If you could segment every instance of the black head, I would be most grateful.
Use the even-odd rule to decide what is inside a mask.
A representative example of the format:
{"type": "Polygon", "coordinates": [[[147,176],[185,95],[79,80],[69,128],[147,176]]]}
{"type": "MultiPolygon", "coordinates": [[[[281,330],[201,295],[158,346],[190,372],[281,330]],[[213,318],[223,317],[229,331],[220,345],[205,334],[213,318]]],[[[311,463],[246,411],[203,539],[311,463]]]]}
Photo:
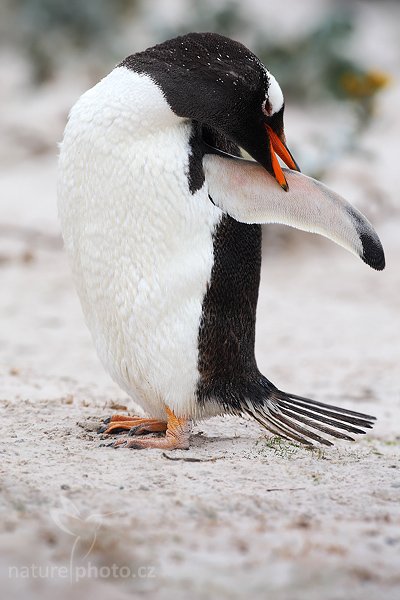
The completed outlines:
{"type": "Polygon", "coordinates": [[[277,82],[255,55],[240,43],[214,33],[190,33],[168,41],[126,58],[120,65],[150,75],[161,88],[171,108],[178,116],[194,120],[214,128],[243,148],[272,174],[283,188],[287,189],[286,181],[275,154],[279,155],[291,169],[299,169],[285,145],[283,118],[284,105],[282,92],[277,82]]]}

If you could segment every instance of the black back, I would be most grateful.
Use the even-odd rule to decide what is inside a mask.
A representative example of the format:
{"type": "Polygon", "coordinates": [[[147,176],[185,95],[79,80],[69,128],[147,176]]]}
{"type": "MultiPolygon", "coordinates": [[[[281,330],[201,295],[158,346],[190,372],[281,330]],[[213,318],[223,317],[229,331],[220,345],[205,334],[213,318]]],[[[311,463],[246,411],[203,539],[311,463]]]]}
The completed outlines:
{"type": "MultiPolygon", "coordinates": [[[[217,401],[230,410],[239,410],[241,400],[248,394],[254,395],[249,389],[260,377],[254,354],[255,338],[256,312],[260,280],[261,258],[261,226],[239,223],[228,215],[224,215],[213,235],[214,262],[208,287],[203,302],[198,341],[199,360],[198,365],[200,376],[197,391],[198,400],[203,403],[209,400],[217,401]]],[[[240,156],[239,149],[220,134],[207,127],[203,129],[202,137],[209,144],[222,150],[240,156]]]]}

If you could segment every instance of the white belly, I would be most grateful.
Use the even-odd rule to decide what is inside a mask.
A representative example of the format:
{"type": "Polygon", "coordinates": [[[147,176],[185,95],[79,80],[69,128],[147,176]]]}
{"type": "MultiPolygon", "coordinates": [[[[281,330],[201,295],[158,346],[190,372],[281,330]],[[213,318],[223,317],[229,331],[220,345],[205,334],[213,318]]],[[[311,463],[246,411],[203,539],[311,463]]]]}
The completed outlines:
{"type": "Polygon", "coordinates": [[[203,299],[213,263],[212,233],[222,214],[209,200],[205,186],[193,195],[189,192],[187,178],[190,124],[180,120],[172,125],[152,132],[146,136],[132,124],[131,115],[121,117],[114,102],[104,98],[104,80],[80,100],[72,112],[60,153],[59,180],[59,210],[65,246],[71,260],[75,281],[85,316],[100,358],[111,375],[149,415],[156,417],[165,417],[165,403],[179,416],[193,416],[199,414],[195,396],[198,373],[197,339],[203,299]]]}

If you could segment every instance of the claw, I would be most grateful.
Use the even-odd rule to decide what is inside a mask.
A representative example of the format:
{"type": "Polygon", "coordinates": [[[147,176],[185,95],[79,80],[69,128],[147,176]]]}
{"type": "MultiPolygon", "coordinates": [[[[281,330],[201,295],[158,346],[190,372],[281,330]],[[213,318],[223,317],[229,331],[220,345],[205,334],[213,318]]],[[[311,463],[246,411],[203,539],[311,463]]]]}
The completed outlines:
{"type": "Polygon", "coordinates": [[[103,421],[101,426],[97,430],[97,434],[118,434],[127,430],[132,431],[132,435],[137,435],[143,433],[162,432],[166,430],[167,426],[166,421],[161,421],[156,419],[152,419],[134,416],[122,415],[113,415],[113,416],[103,421]]]}
{"type": "Polygon", "coordinates": [[[174,414],[167,406],[166,410],[168,417],[168,422],[151,419],[147,419],[131,418],[125,419],[125,427],[122,421],[115,422],[111,418],[111,424],[106,431],[106,433],[114,432],[118,429],[129,429],[128,435],[120,438],[108,445],[114,448],[130,448],[134,449],[155,448],[171,450],[176,449],[189,449],[190,425],[190,421],[185,418],[178,418],[174,414]],[[165,437],[157,437],[149,436],[143,439],[136,439],[138,435],[144,433],[162,432],[166,431],[165,437]]]}
{"type": "Polygon", "coordinates": [[[141,426],[137,425],[138,426],[132,426],[128,433],[128,436],[132,436],[137,435],[137,433],[141,426]]]}

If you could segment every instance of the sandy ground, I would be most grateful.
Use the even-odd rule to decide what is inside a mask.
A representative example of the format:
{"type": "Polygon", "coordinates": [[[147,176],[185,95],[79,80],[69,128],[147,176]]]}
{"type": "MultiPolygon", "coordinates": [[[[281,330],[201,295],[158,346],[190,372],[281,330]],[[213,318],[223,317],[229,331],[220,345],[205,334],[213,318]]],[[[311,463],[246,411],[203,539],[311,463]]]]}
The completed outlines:
{"type": "Polygon", "coordinates": [[[398,383],[400,348],[398,304],[400,244],[396,219],[376,224],[387,252],[388,270],[378,274],[341,249],[307,234],[287,237],[282,230],[271,228],[265,232],[263,274],[258,320],[258,359],[262,371],[283,389],[375,414],[379,419],[373,431],[355,443],[338,443],[334,448],[311,451],[269,437],[256,423],[234,418],[215,418],[195,426],[191,450],[164,454],[156,450],[139,451],[101,447],[96,428],[102,416],[135,408],[104,372],[95,355],[71,281],[66,258],[59,244],[54,205],[55,160],[44,156],[24,166],[26,174],[17,184],[12,169],[2,172],[0,194],[8,198],[9,221],[3,227],[1,246],[1,416],[1,504],[0,547],[4,598],[69,598],[72,590],[77,597],[118,598],[242,598],[309,599],[332,598],[398,599],[400,591],[400,438],[398,425],[400,402],[398,383]],[[28,203],[29,189],[41,189],[37,218],[28,203]]]}

